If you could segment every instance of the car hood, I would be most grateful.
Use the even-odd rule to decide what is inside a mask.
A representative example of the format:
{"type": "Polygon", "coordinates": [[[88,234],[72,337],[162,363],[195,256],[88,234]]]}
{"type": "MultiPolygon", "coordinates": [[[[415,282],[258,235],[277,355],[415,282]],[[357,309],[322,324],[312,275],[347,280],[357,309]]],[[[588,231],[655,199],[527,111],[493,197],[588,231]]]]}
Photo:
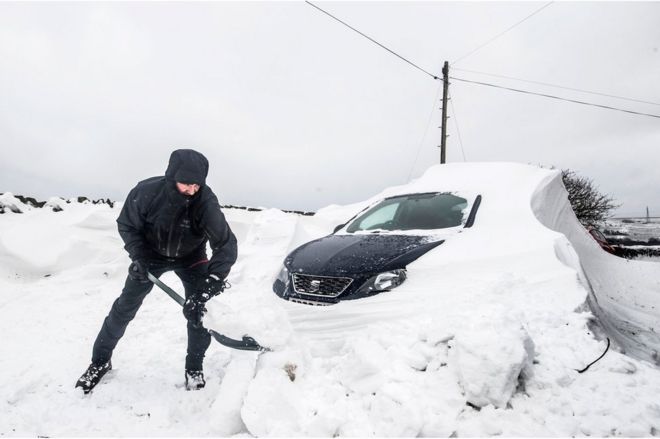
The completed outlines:
{"type": "Polygon", "coordinates": [[[317,275],[338,275],[372,273],[380,272],[404,267],[428,251],[444,242],[443,240],[430,241],[429,237],[408,235],[376,234],[348,234],[346,235],[330,235],[307,243],[297,248],[286,258],[285,263],[289,271],[317,275]]]}

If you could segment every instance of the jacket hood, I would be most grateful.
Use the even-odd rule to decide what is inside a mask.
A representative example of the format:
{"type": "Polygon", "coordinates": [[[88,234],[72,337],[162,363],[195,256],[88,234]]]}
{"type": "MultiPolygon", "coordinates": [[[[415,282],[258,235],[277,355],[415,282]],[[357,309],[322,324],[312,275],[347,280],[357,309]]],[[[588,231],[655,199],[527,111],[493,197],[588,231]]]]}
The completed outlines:
{"type": "Polygon", "coordinates": [[[191,149],[180,149],[172,152],[169,161],[168,167],[165,174],[166,179],[176,182],[190,184],[197,184],[201,186],[205,186],[205,181],[208,174],[209,164],[207,158],[200,153],[191,149]]]}

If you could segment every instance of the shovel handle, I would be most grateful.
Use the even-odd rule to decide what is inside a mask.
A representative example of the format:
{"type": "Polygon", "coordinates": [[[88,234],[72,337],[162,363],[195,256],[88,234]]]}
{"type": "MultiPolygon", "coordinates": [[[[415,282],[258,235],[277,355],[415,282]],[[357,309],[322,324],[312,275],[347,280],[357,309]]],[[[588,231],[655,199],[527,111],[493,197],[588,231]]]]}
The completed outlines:
{"type": "Polygon", "coordinates": [[[166,293],[174,300],[180,305],[183,306],[186,300],[178,294],[172,289],[158,279],[149,272],[147,272],[148,279],[160,288],[166,293]]]}

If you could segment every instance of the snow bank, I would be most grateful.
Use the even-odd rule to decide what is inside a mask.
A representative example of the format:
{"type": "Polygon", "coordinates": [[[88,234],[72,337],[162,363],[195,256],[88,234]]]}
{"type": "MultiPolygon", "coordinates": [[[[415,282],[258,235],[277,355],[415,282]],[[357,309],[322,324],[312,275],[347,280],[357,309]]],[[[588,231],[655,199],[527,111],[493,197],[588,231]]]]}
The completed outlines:
{"type": "Polygon", "coordinates": [[[29,206],[19,202],[24,215],[5,215],[2,219],[2,230],[0,234],[0,257],[3,262],[0,273],[14,276],[21,279],[48,276],[66,270],[79,268],[89,264],[107,264],[123,256],[121,252],[122,241],[114,230],[117,211],[106,205],[88,205],[72,204],[67,207],[68,215],[54,214],[50,209],[33,209],[29,206]]]}

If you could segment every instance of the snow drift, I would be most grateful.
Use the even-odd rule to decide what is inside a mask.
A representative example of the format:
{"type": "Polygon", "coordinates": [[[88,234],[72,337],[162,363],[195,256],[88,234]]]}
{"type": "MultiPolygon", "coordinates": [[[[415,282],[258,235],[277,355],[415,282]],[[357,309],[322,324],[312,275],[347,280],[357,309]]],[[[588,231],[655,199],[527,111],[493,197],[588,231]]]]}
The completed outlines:
{"type": "MultiPolygon", "coordinates": [[[[255,436],[648,436],[660,432],[660,374],[656,366],[638,358],[651,358],[656,345],[649,329],[644,337],[611,335],[631,357],[614,349],[582,375],[576,372],[603,353],[606,341],[592,332],[597,316],[607,331],[621,330],[621,321],[642,326],[653,321],[653,311],[636,305],[651,306],[653,264],[616,274],[609,264],[599,263],[604,252],[579,236],[587,236],[570,215],[558,172],[523,165],[487,163],[434,166],[410,184],[389,188],[370,199],[350,206],[329,206],[310,218],[270,209],[259,212],[227,210],[226,215],[239,240],[239,259],[229,278],[234,287],[209,303],[206,325],[235,338],[247,333],[275,349],[268,353],[238,352],[213,344],[204,363],[208,387],[197,393],[182,390],[186,327],[178,306],[161,292],[151,293],[114,353],[113,369],[89,397],[83,397],[72,387],[88,363],[94,337],[122,285],[128,261],[114,223],[118,210],[103,206],[66,205],[63,212],[35,211],[0,216],[0,257],[3,263],[0,330],[13,336],[2,338],[2,350],[0,391],[6,396],[0,416],[0,432],[5,436],[221,436],[249,434],[255,436]],[[484,197],[474,224],[408,266],[408,280],[396,290],[369,298],[326,307],[314,307],[282,301],[270,289],[286,254],[301,243],[325,235],[366,206],[388,195],[437,190],[477,193],[484,197]],[[587,302],[599,304],[594,316],[587,302]]],[[[181,291],[179,279],[169,272],[161,280],[181,291]]]]}
{"type": "Polygon", "coordinates": [[[582,274],[581,278],[590,294],[588,300],[591,309],[598,317],[607,334],[614,340],[622,351],[638,358],[660,365],[660,263],[647,261],[622,259],[603,251],[577,220],[568,202],[561,178],[556,177],[547,180],[539,186],[532,201],[534,211],[541,222],[548,227],[562,234],[556,241],[556,252],[558,258],[582,274]]]}

